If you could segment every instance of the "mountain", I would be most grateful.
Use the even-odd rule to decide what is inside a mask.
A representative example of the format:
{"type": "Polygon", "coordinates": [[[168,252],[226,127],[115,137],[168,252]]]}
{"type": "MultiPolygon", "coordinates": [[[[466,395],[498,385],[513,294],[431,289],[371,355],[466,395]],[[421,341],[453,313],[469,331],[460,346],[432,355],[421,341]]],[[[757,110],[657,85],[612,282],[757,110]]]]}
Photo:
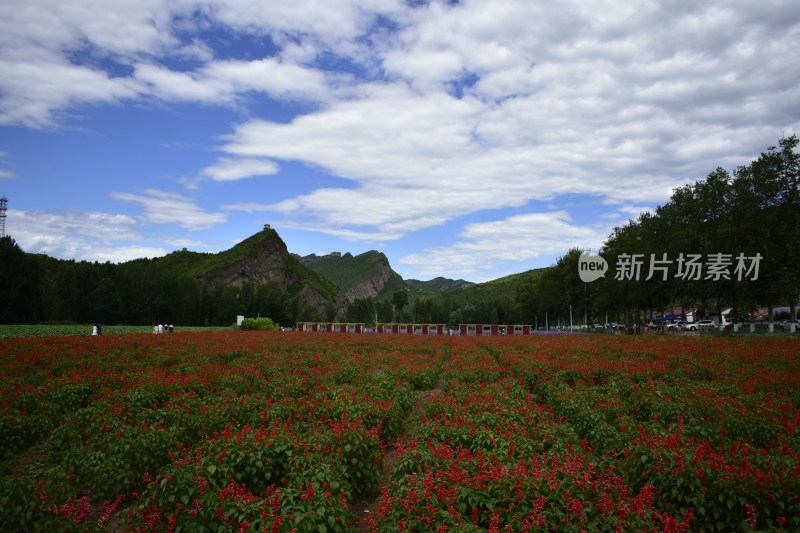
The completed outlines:
{"type": "Polygon", "coordinates": [[[202,281],[205,286],[232,286],[240,288],[247,284],[257,285],[271,284],[297,297],[302,305],[312,308],[320,317],[325,317],[329,308],[333,307],[339,317],[343,316],[346,309],[346,302],[335,284],[305,266],[288,252],[286,245],[275,230],[265,226],[264,230],[242,241],[231,248],[217,254],[205,254],[182,250],[154,260],[159,265],[183,272],[202,281]]]}
{"type": "Polygon", "coordinates": [[[0,245],[0,265],[8,268],[6,278],[10,297],[0,300],[0,315],[10,322],[62,321],[87,323],[134,324],[229,325],[237,315],[269,317],[283,325],[310,320],[341,321],[362,312],[365,322],[377,316],[382,322],[405,321],[436,323],[469,323],[523,320],[525,308],[516,299],[517,287],[541,275],[542,268],[479,284],[440,277],[429,281],[405,280],[395,272],[384,254],[374,250],[357,255],[336,253],[301,257],[288,252],[286,245],[274,230],[266,226],[263,230],[220,253],[199,253],[183,249],[162,257],[137,259],[118,264],[55,259],[39,254],[27,254],[8,236],[0,245]],[[408,295],[408,304],[398,306],[394,297],[399,290],[408,295]]]}
{"type": "Polygon", "coordinates": [[[336,252],[322,256],[312,254],[302,257],[295,255],[294,257],[307,267],[331,281],[342,291],[348,302],[363,298],[379,298],[390,297],[392,293],[405,288],[403,280],[391,267],[387,258],[383,253],[373,250],[354,256],[350,253],[343,254],[336,252]]]}
{"type": "Polygon", "coordinates": [[[510,275],[486,282],[472,285],[459,290],[448,293],[451,297],[453,302],[460,303],[465,303],[486,302],[504,298],[515,299],[517,287],[524,283],[538,279],[547,268],[539,268],[530,270],[520,273],[510,275]]]}
{"type": "Polygon", "coordinates": [[[197,253],[184,249],[161,257],[136,259],[119,264],[57,259],[41,254],[29,254],[23,251],[10,236],[0,238],[0,261],[6,282],[0,284],[0,318],[6,322],[57,322],[123,324],[131,325],[168,323],[180,326],[223,326],[232,324],[238,315],[270,317],[281,325],[288,326],[299,320],[343,320],[347,313],[347,300],[335,284],[307,267],[288,253],[286,245],[274,230],[267,227],[221,253],[197,253]]]}
{"type": "Polygon", "coordinates": [[[214,286],[219,285],[241,287],[247,283],[256,284],[272,283],[292,294],[297,295],[302,304],[311,307],[323,318],[326,314],[326,309],[332,305],[336,310],[337,316],[344,316],[346,305],[336,285],[305,266],[287,251],[286,245],[275,230],[267,228],[249,237],[228,250],[215,254],[201,254],[185,251],[175,252],[165,257],[163,261],[183,261],[188,273],[201,279],[208,285],[214,286]]]}
{"type": "Polygon", "coordinates": [[[423,295],[427,293],[446,293],[466,289],[476,284],[462,279],[456,280],[442,277],[438,277],[428,281],[422,281],[414,279],[405,280],[406,285],[409,287],[411,293],[423,295]]]}
{"type": "Polygon", "coordinates": [[[454,306],[486,304],[504,299],[513,301],[516,297],[518,287],[524,283],[537,280],[547,268],[537,268],[517,274],[513,274],[482,283],[473,283],[462,280],[450,280],[446,278],[438,278],[425,282],[421,282],[414,280],[407,280],[406,283],[410,283],[412,287],[419,284],[424,287],[429,284],[433,287],[440,287],[439,291],[419,292],[418,297],[428,297],[435,301],[448,301],[454,306]],[[451,286],[452,290],[443,290],[451,286]]]}

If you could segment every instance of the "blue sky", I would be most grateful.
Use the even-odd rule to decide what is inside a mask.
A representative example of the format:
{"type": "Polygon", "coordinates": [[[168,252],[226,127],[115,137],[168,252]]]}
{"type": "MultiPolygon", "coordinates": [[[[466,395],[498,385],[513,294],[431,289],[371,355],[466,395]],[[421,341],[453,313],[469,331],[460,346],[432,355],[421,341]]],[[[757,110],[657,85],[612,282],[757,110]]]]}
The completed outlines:
{"type": "Polygon", "coordinates": [[[115,262],[162,255],[181,248],[212,253],[227,249],[270,222],[295,254],[381,250],[404,278],[428,279],[441,275],[479,282],[549,264],[571,247],[597,250],[615,227],[667,200],[674,187],[702,178],[719,166],[731,171],[800,129],[800,7],[798,1],[567,1],[556,4],[532,0],[433,2],[394,0],[219,0],[9,0],[0,4],[0,193],[10,199],[6,230],[25,250],[68,259],[115,262]]]}

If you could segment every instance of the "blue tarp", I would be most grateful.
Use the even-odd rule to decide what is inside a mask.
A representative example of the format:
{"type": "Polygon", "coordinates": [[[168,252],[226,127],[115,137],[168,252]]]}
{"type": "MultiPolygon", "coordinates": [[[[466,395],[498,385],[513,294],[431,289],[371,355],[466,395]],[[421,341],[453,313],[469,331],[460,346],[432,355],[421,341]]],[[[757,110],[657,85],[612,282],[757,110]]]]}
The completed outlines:
{"type": "Polygon", "coordinates": [[[663,316],[653,317],[652,317],[651,321],[655,323],[668,321],[672,321],[679,320],[679,317],[676,316],[672,314],[667,314],[663,316]]]}

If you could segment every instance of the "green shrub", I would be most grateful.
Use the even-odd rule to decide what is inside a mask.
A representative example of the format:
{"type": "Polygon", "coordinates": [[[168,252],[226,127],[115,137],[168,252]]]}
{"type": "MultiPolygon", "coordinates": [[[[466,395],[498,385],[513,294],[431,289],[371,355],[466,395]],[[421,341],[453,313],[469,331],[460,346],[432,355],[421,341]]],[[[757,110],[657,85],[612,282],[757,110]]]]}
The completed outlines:
{"type": "Polygon", "coordinates": [[[279,329],[279,325],[273,322],[270,318],[264,317],[259,317],[257,318],[244,318],[240,327],[241,330],[252,330],[273,331],[279,329]]]}

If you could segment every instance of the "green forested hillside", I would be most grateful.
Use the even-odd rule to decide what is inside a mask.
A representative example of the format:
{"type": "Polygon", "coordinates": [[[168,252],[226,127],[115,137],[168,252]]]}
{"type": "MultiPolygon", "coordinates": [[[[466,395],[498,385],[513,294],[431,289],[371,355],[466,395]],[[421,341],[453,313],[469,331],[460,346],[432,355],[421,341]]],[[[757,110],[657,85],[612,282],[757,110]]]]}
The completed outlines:
{"type": "Polygon", "coordinates": [[[343,255],[332,255],[321,256],[311,255],[300,258],[300,262],[331,281],[341,290],[345,292],[351,289],[362,281],[378,273],[384,268],[389,267],[389,261],[383,253],[373,250],[354,256],[348,252],[343,255]]]}
{"type": "Polygon", "coordinates": [[[0,323],[24,323],[45,322],[131,324],[173,323],[183,325],[230,325],[239,314],[250,316],[268,316],[285,326],[304,319],[332,319],[344,312],[343,304],[336,304],[340,292],[335,285],[290,257],[281,238],[273,230],[265,230],[246,239],[230,249],[217,254],[177,251],[163,257],[138,259],[119,264],[54,259],[44,255],[25,253],[10,236],[0,239],[0,267],[5,275],[0,277],[0,323]]]}
{"type": "Polygon", "coordinates": [[[404,280],[412,295],[426,295],[456,291],[468,288],[475,285],[474,283],[460,279],[456,280],[443,277],[437,277],[427,281],[422,281],[414,279],[404,280]]]}
{"type": "Polygon", "coordinates": [[[5,275],[0,283],[0,323],[75,323],[136,324],[175,323],[183,326],[230,325],[237,315],[270,317],[281,325],[290,325],[299,320],[312,320],[391,321],[430,322],[456,324],[463,322],[519,322],[525,319],[525,308],[517,299],[518,287],[537,278],[539,271],[531,271],[480,284],[440,277],[429,281],[405,280],[393,271],[384,253],[373,251],[358,254],[294,257],[274,230],[264,230],[217,254],[182,250],[154,259],[142,258],[119,264],[60,260],[37,254],[25,254],[10,237],[4,238],[0,252],[5,275]],[[372,290],[371,296],[357,298],[348,305],[343,302],[343,293],[360,285],[363,290],[372,290]],[[316,300],[308,300],[309,294],[317,294],[316,300]]]}
{"type": "Polygon", "coordinates": [[[531,270],[521,273],[510,275],[450,292],[449,294],[454,302],[463,303],[471,303],[488,302],[494,300],[506,298],[515,298],[517,288],[523,283],[532,282],[539,278],[546,269],[540,268],[531,270]]]}

